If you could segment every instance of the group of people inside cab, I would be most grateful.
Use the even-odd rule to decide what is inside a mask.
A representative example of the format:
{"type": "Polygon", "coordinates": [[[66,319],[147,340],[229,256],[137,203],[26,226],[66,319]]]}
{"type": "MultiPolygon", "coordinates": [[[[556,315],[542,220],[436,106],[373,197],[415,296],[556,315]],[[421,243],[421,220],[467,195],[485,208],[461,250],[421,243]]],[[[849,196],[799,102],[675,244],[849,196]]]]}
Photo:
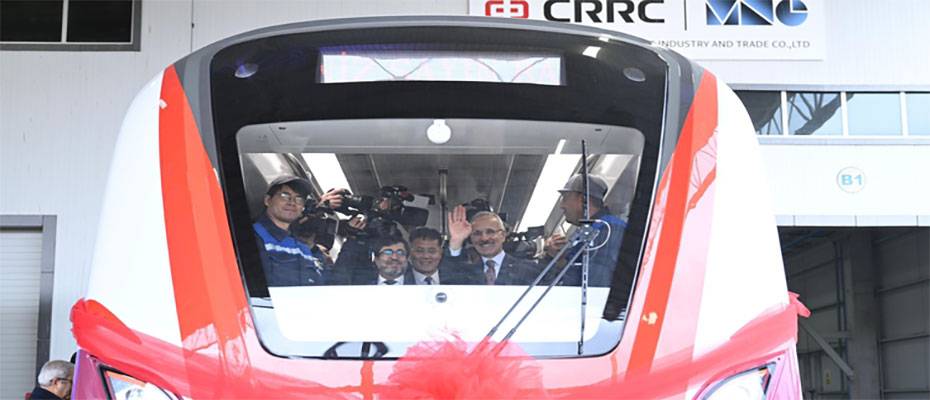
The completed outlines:
{"type": "MultiPolygon", "coordinates": [[[[565,261],[570,259],[584,246],[578,240],[573,243],[563,234],[554,234],[546,239],[545,256],[538,259],[527,259],[508,254],[503,248],[508,234],[507,226],[497,213],[486,211],[477,212],[469,219],[463,206],[456,207],[448,214],[448,241],[437,230],[420,226],[412,230],[407,238],[394,234],[365,238],[349,238],[343,245],[336,260],[332,262],[325,250],[310,240],[302,240],[292,233],[292,225],[301,218],[311,191],[309,181],[292,176],[285,176],[272,181],[264,197],[265,211],[253,224],[267,286],[342,285],[427,285],[448,284],[471,285],[527,285],[533,282],[549,262],[566,246],[572,245],[540,283],[547,284],[564,268],[571,268],[565,261]],[[466,250],[466,241],[470,242],[471,248],[466,250]]],[[[577,225],[589,222],[596,232],[589,254],[588,285],[606,287],[614,282],[622,235],[627,223],[611,213],[603,203],[609,187],[604,179],[593,175],[588,177],[588,201],[590,220],[584,220],[583,177],[575,174],[561,191],[560,206],[568,222],[577,225]]],[[[331,190],[321,196],[317,204],[337,209],[342,203],[342,190],[331,190]]],[[[559,284],[577,286],[581,284],[582,277],[581,268],[573,268],[565,273],[559,284]]],[[[616,274],[625,285],[632,281],[632,269],[616,274]]],[[[354,219],[349,224],[358,229],[365,223],[354,219]]]]}

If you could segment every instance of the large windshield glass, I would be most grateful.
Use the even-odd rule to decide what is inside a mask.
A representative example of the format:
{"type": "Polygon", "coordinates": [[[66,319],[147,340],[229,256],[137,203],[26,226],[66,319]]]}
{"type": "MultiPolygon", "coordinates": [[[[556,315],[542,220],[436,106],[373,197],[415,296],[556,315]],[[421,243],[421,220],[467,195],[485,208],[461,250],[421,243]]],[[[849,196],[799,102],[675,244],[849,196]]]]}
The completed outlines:
{"type": "MultiPolygon", "coordinates": [[[[321,121],[253,125],[242,128],[237,136],[247,187],[264,188],[252,196],[253,226],[269,297],[255,299],[259,329],[276,334],[274,342],[292,347],[288,354],[316,355],[326,343],[352,342],[413,343],[455,334],[467,341],[479,341],[552,259],[554,240],[571,235],[580,223],[580,180],[582,140],[588,145],[590,216],[603,222],[604,232],[590,251],[588,301],[586,338],[592,347],[611,345],[594,340],[600,329],[616,332],[623,320],[598,326],[615,270],[643,148],[643,135],[634,129],[594,124],[495,120],[467,120],[397,119],[321,121]]],[[[562,353],[578,341],[580,321],[580,266],[560,265],[570,269],[516,335],[514,339],[545,354],[562,353]]],[[[509,329],[527,307],[521,307],[503,327],[509,329]]],[[[631,280],[635,271],[621,271],[617,276],[631,280]]],[[[541,283],[552,281],[551,273],[541,283]]]]}
{"type": "Polygon", "coordinates": [[[657,168],[664,112],[666,64],[645,48],[611,39],[508,30],[427,27],[356,30],[275,36],[224,47],[211,62],[211,107],[221,173],[234,240],[257,331],[265,349],[282,356],[325,357],[401,357],[411,344],[456,336],[470,343],[481,340],[534,280],[540,284],[501,326],[495,340],[510,330],[549,283],[555,286],[512,338],[533,356],[576,356],[584,320],[584,355],[603,354],[617,345],[639,260],[657,168]],[[588,253],[587,306],[582,316],[582,266],[566,262],[585,250],[572,238],[587,223],[594,229],[588,253]],[[579,176],[584,166],[590,172],[587,181],[579,176]]]}

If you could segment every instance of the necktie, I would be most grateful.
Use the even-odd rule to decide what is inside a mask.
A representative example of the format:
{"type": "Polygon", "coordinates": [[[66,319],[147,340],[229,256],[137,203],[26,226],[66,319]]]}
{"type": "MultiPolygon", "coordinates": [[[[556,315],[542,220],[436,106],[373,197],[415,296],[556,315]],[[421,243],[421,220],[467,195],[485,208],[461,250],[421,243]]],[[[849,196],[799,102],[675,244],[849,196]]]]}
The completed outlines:
{"type": "Polygon", "coordinates": [[[486,282],[489,285],[494,285],[496,280],[495,262],[491,259],[486,261],[486,268],[485,272],[486,282]]]}
{"type": "Polygon", "coordinates": [[[385,279],[384,284],[389,285],[393,285],[397,283],[397,281],[395,280],[386,280],[385,279]]]}
{"type": "Polygon", "coordinates": [[[431,276],[426,276],[424,279],[425,284],[429,285],[433,285],[433,280],[431,276]]]}

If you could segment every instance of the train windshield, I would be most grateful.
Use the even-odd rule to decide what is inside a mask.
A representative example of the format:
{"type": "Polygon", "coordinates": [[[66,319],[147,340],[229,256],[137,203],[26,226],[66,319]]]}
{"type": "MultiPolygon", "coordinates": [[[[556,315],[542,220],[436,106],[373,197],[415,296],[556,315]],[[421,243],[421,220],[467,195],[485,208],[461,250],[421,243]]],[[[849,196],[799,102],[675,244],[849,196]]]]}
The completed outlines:
{"type": "MultiPolygon", "coordinates": [[[[572,354],[581,326],[581,263],[567,263],[571,248],[553,262],[551,237],[572,237],[580,225],[571,202],[583,188],[571,178],[581,173],[583,141],[588,149],[589,196],[596,199],[592,216],[610,222],[591,246],[585,322],[589,352],[613,344],[610,340],[593,340],[611,336],[615,340],[622,318],[613,321],[602,320],[611,282],[618,263],[619,245],[627,223],[629,204],[635,192],[644,136],[635,129],[589,124],[505,120],[435,119],[311,121],[244,126],[238,136],[246,187],[254,187],[261,195],[253,198],[255,244],[262,255],[259,262],[269,291],[268,296],[252,299],[259,328],[274,342],[291,347],[287,354],[302,354],[306,344],[343,342],[356,343],[413,343],[454,335],[468,342],[478,342],[504,315],[526,287],[541,278],[531,300],[543,291],[562,269],[568,269],[513,338],[536,354],[572,354]],[[498,263],[493,277],[488,277],[487,260],[498,263]],[[554,264],[549,274],[542,271],[551,262],[554,264]]],[[[527,311],[532,301],[525,301],[502,326],[506,331],[527,311]]],[[[350,344],[342,343],[340,353],[358,356],[350,344]]],[[[633,271],[619,274],[629,279],[633,271]]]]}
{"type": "Polygon", "coordinates": [[[545,357],[578,356],[581,338],[583,355],[604,354],[618,344],[639,259],[657,170],[664,116],[667,65],[647,48],[602,38],[478,29],[429,27],[358,30],[277,36],[240,43],[220,50],[210,63],[212,121],[233,237],[257,332],[267,350],[282,356],[338,358],[402,357],[412,344],[454,338],[476,344],[500,321],[499,332],[507,333],[525,315],[529,315],[511,338],[531,355],[545,357]],[[504,318],[526,288],[535,282],[538,286],[504,318]],[[553,288],[531,313],[530,306],[551,282],[553,288]]]}

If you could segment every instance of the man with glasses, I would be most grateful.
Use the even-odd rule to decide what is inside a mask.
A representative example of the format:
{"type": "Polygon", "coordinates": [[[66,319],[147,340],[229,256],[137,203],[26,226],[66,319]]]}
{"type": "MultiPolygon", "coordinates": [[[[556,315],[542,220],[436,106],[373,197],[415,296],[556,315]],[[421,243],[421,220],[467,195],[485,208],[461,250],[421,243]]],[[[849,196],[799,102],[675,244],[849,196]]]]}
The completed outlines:
{"type": "Polygon", "coordinates": [[[466,238],[470,239],[472,245],[481,258],[481,264],[466,266],[474,271],[479,271],[484,277],[484,283],[490,285],[527,285],[533,282],[540,270],[539,265],[535,262],[507,255],[503,248],[507,233],[504,223],[496,213],[485,211],[478,212],[473,216],[471,222],[467,220],[465,207],[458,206],[448,215],[448,222],[450,235],[449,246],[449,256],[460,262],[464,262],[462,255],[462,249],[466,238]]]}
{"type": "Polygon", "coordinates": [[[412,285],[416,283],[411,279],[407,279],[406,275],[407,269],[407,257],[409,253],[409,248],[407,242],[402,238],[398,236],[387,236],[377,238],[372,242],[373,258],[377,277],[373,279],[369,279],[369,284],[382,285],[412,285]]]}
{"type": "Polygon", "coordinates": [[[49,399],[53,400],[70,398],[73,382],[74,365],[69,362],[61,360],[53,360],[45,363],[41,369],[37,379],[38,384],[31,393],[28,398],[33,400],[40,399],[49,399]]]}
{"type": "MultiPolygon", "coordinates": [[[[258,245],[262,265],[268,286],[295,286],[323,284],[323,260],[314,255],[310,247],[295,238],[289,231],[290,225],[302,215],[309,195],[312,191],[310,183],[304,179],[293,176],[282,176],[271,182],[264,197],[265,211],[253,225],[258,245]]],[[[343,198],[334,191],[330,191],[320,199],[331,207],[339,207],[343,198]]]]}

